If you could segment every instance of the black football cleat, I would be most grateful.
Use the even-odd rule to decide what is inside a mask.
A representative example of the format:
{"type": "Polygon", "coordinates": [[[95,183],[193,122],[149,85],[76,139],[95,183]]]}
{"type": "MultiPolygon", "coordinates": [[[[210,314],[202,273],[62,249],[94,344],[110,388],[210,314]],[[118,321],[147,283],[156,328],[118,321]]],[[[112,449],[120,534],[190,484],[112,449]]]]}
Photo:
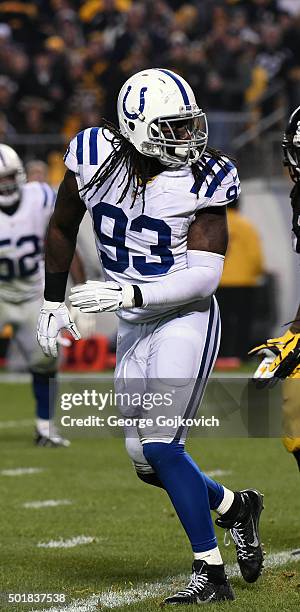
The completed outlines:
{"type": "Polygon", "coordinates": [[[235,544],[237,555],[237,559],[242,576],[248,583],[252,583],[256,581],[262,573],[264,556],[259,534],[259,526],[260,516],[263,509],[263,495],[256,490],[248,489],[240,492],[242,504],[240,509],[235,518],[231,520],[227,520],[221,516],[216,519],[215,523],[222,528],[229,529],[232,538],[235,544]]]}
{"type": "Polygon", "coordinates": [[[35,429],[34,442],[37,446],[42,447],[55,448],[60,447],[64,447],[66,448],[70,446],[70,441],[62,437],[61,435],[54,426],[51,426],[51,431],[46,435],[38,430],[37,428],[35,429]]]}
{"type": "Polygon", "coordinates": [[[166,605],[181,605],[214,603],[219,601],[234,600],[235,598],[233,591],[227,577],[224,572],[224,565],[208,565],[205,561],[195,560],[193,566],[191,579],[186,588],[178,592],[172,596],[166,598],[162,604],[162,607],[166,605]]]}

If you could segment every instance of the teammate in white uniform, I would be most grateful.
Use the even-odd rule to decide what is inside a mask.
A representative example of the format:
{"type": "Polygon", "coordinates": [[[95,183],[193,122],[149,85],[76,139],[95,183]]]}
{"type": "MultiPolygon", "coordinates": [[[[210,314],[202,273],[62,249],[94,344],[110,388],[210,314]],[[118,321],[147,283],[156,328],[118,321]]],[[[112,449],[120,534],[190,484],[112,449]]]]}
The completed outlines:
{"type": "Polygon", "coordinates": [[[57,369],[56,358],[46,357],[37,342],[35,331],[43,293],[44,279],[44,241],[46,228],[53,210],[55,195],[51,187],[47,183],[31,182],[27,183],[22,161],[11,147],[1,144],[0,149],[0,330],[7,324],[12,326],[15,340],[27,363],[32,376],[32,384],[36,405],[36,443],[40,445],[68,445],[66,441],[48,425],[52,415],[52,403],[49,398],[49,382],[51,378],[54,384],[57,369]]]}
{"type": "Polygon", "coordinates": [[[50,222],[46,251],[46,274],[45,297],[38,325],[38,339],[47,355],[56,355],[57,335],[70,317],[64,302],[65,284],[80,222],[87,208],[93,220],[97,250],[105,272],[106,282],[92,281],[74,288],[69,300],[83,312],[116,311],[120,319],[117,353],[116,389],[134,392],[141,389],[146,393],[175,391],[173,403],[151,411],[130,404],[121,408],[122,413],[138,418],[153,417],[147,428],[129,426],[125,432],[127,449],[139,477],[145,482],[165,489],[190,540],[194,555],[193,576],[186,589],[165,600],[167,604],[200,603],[234,598],[216,541],[210,511],[214,508],[220,516],[216,521],[220,526],[230,528],[236,546],[239,565],[245,580],[253,583],[261,573],[263,558],[258,531],[258,524],[262,506],[262,495],[253,490],[234,493],[205,476],[184,449],[186,427],[181,426],[176,430],[162,425],[159,416],[193,417],[196,411],[218,352],[220,332],[219,310],[213,295],[220,280],[227,243],[226,203],[238,198],[240,187],[236,169],[230,160],[207,147],[207,127],[205,114],[198,108],[192,89],[181,77],[166,69],[150,69],[134,75],[122,87],[118,100],[119,129],[107,124],[100,128],[85,129],[72,140],[65,155],[67,171],[60,187],[54,213],[50,222]]]}

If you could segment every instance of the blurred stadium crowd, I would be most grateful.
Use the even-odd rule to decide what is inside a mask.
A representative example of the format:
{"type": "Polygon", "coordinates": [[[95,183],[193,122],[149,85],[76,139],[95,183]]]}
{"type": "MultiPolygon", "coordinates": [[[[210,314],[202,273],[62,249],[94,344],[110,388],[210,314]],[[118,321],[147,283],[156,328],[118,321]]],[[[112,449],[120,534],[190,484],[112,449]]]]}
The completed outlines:
{"type": "Polygon", "coordinates": [[[2,142],[14,134],[62,134],[68,139],[81,129],[98,124],[101,116],[115,122],[116,97],[121,85],[131,74],[149,66],[165,65],[183,75],[191,84],[200,103],[206,111],[225,111],[236,113],[254,108],[260,117],[269,114],[273,108],[282,103],[282,93],[289,111],[296,106],[300,91],[300,0],[193,0],[189,2],[177,0],[36,0],[24,2],[0,1],[0,138],[2,142]]]}

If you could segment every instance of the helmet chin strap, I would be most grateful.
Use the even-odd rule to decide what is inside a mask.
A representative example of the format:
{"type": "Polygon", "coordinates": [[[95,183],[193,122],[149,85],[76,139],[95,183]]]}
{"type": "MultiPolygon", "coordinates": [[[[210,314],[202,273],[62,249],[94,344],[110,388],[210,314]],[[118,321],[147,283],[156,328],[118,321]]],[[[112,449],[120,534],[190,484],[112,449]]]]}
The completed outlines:
{"type": "Polygon", "coordinates": [[[174,152],[176,156],[180,158],[181,157],[185,160],[188,154],[189,154],[187,165],[192,165],[192,164],[197,162],[200,157],[200,152],[197,150],[189,150],[188,148],[184,149],[180,148],[175,148],[174,152]]]}

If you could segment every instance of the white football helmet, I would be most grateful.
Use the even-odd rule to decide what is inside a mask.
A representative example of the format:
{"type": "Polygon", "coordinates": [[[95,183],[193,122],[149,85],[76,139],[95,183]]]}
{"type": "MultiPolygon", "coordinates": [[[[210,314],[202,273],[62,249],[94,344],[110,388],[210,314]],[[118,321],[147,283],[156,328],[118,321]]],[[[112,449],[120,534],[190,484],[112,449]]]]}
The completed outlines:
{"type": "Polygon", "coordinates": [[[208,132],[206,115],[197,105],[194,93],[188,83],[180,76],[169,70],[157,68],[142,71],[129,78],[120,90],[117,107],[120,130],[123,136],[130,141],[140,153],[157,158],[163,164],[174,168],[195,163],[203,154],[207,144],[208,132]]]}
{"type": "Polygon", "coordinates": [[[21,186],[26,182],[26,174],[21,160],[13,148],[5,144],[0,144],[0,207],[9,207],[19,202],[21,186]]]}

